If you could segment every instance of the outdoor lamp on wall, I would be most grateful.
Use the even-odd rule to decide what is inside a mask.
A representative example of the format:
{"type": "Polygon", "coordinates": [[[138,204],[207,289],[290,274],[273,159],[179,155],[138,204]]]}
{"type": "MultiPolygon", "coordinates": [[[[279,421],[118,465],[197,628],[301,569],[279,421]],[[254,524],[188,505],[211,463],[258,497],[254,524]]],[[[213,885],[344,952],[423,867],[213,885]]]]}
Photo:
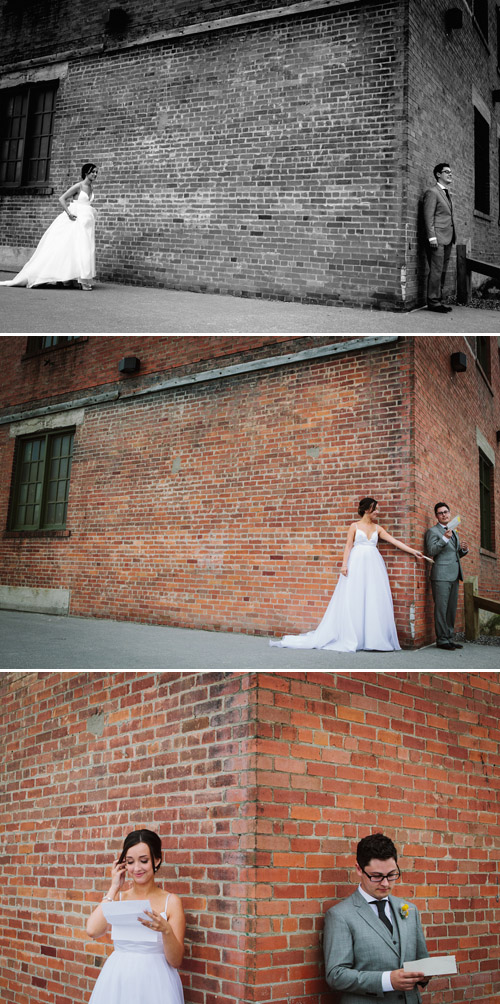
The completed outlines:
{"type": "Polygon", "coordinates": [[[445,23],[445,31],[448,36],[452,30],[461,29],[463,26],[463,14],[461,8],[454,7],[446,10],[444,15],[445,23]]]}
{"type": "Polygon", "coordinates": [[[129,16],[126,10],[123,7],[116,6],[108,8],[105,23],[106,30],[109,34],[122,33],[127,26],[129,20],[129,16]]]}
{"type": "Polygon", "coordinates": [[[465,353],[461,352],[451,354],[451,365],[452,369],[456,372],[465,372],[467,369],[467,358],[465,353]]]}
{"type": "Polygon", "coordinates": [[[135,357],[125,357],[120,360],[118,369],[120,373],[129,374],[133,374],[138,372],[140,368],[140,362],[139,358],[135,357]]]}

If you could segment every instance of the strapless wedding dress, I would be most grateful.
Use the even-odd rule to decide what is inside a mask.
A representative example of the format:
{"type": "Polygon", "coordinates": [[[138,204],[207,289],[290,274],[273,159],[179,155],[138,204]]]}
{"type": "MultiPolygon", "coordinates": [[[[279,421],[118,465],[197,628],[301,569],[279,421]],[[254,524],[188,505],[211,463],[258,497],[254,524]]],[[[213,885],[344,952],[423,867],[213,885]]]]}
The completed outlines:
{"type": "MultiPolygon", "coordinates": [[[[183,988],[178,971],[167,962],[164,952],[162,936],[158,933],[156,942],[139,942],[113,941],[114,950],[106,961],[94,987],[89,1004],[184,1004],[183,988]]],[[[166,917],[166,908],[162,915],[166,917]]]]}
{"type": "Polygon", "coordinates": [[[394,651],[400,650],[394,618],[392,595],[385,564],[378,550],[378,530],[369,539],[363,530],[356,528],[355,540],[348,561],[348,576],[340,575],[339,581],[323,618],[316,630],[300,635],[287,635],[279,641],[271,641],[270,645],[300,649],[323,649],[343,652],[363,650],[394,651]]]}
{"type": "Polygon", "coordinates": [[[5,286],[23,286],[32,287],[48,283],[65,282],[75,279],[81,279],[89,283],[95,275],[95,211],[92,205],[94,196],[89,197],[84,191],[80,191],[77,199],[69,203],[69,211],[77,218],[73,222],[64,211],[57,216],[43,235],[33,255],[14,278],[0,283],[5,286]]]}

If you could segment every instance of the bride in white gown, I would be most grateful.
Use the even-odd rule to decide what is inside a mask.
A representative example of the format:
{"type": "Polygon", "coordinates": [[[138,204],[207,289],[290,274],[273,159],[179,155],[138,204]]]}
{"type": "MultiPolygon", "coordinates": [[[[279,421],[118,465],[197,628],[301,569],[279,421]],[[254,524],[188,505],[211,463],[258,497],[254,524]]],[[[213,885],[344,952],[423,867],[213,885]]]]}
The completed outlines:
{"type": "Polygon", "coordinates": [[[97,168],[94,164],[88,163],[82,166],[82,180],[70,187],[59,199],[64,211],[55,218],[43,235],[33,255],[13,279],[1,282],[2,286],[24,286],[31,287],[47,284],[77,280],[83,290],[92,290],[92,279],[95,275],[95,211],[92,205],[94,198],[93,185],[98,173],[97,168]]]}
{"type": "Polygon", "coordinates": [[[87,922],[87,932],[91,938],[99,938],[110,929],[104,914],[105,904],[116,900],[133,901],[149,900],[152,910],[137,916],[143,926],[156,933],[156,940],[114,940],[114,951],[107,959],[96,982],[89,1004],[184,1004],[183,990],[178,970],[182,962],[184,950],[185,918],[181,901],[175,893],[167,893],[155,884],[155,875],[161,863],[161,841],[157,834],[147,828],[127,834],[120,857],[113,863],[110,887],[101,904],[95,908],[87,922]],[[125,890],[124,885],[126,876],[133,881],[131,887],[125,890]]]}
{"type": "Polygon", "coordinates": [[[395,539],[375,521],[379,511],[377,501],[372,498],[365,498],[360,501],[358,512],[361,517],[360,521],[351,525],[348,532],[340,578],[323,618],[315,630],[302,635],[287,635],[279,641],[270,641],[271,645],[282,647],[302,649],[325,649],[343,652],[363,650],[391,651],[400,649],[394,618],[392,597],[385,564],[377,548],[378,541],[382,539],[417,558],[423,558],[422,553],[395,539]]]}

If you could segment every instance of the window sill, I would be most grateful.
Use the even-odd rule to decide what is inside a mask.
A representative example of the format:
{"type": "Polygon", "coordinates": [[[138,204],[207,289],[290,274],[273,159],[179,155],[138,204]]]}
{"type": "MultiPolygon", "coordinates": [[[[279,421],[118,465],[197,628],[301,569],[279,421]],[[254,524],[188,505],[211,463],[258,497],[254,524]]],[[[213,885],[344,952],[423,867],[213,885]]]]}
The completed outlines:
{"type": "Polygon", "coordinates": [[[45,538],[70,538],[72,531],[67,529],[42,530],[6,530],[3,534],[3,539],[22,539],[45,538]]]}
{"type": "Polygon", "coordinates": [[[56,190],[51,186],[41,185],[43,186],[22,186],[16,187],[4,186],[0,186],[0,195],[3,197],[10,195],[14,196],[37,195],[52,196],[56,190]]]}
{"type": "Polygon", "coordinates": [[[474,218],[488,222],[492,222],[492,218],[491,214],[487,214],[479,210],[474,209],[473,214],[474,218]]]}
{"type": "Polygon", "coordinates": [[[497,554],[494,552],[482,547],[480,547],[479,552],[480,550],[480,555],[486,557],[490,558],[493,560],[497,560],[497,554]]]}

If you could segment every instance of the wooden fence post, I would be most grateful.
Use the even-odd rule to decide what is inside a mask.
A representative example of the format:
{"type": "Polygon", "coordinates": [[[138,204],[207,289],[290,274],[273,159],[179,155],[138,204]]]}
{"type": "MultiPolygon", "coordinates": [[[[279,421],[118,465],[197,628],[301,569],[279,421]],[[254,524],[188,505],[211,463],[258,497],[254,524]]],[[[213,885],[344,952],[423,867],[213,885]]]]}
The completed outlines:
{"type": "Polygon", "coordinates": [[[466,304],[470,302],[471,294],[471,275],[467,268],[467,248],[465,244],[457,244],[457,301],[461,304],[466,304]]]}
{"type": "Polygon", "coordinates": [[[477,594],[478,580],[478,576],[469,576],[464,581],[464,607],[465,629],[465,636],[467,641],[475,641],[479,634],[479,612],[474,603],[474,595],[477,594]]]}

